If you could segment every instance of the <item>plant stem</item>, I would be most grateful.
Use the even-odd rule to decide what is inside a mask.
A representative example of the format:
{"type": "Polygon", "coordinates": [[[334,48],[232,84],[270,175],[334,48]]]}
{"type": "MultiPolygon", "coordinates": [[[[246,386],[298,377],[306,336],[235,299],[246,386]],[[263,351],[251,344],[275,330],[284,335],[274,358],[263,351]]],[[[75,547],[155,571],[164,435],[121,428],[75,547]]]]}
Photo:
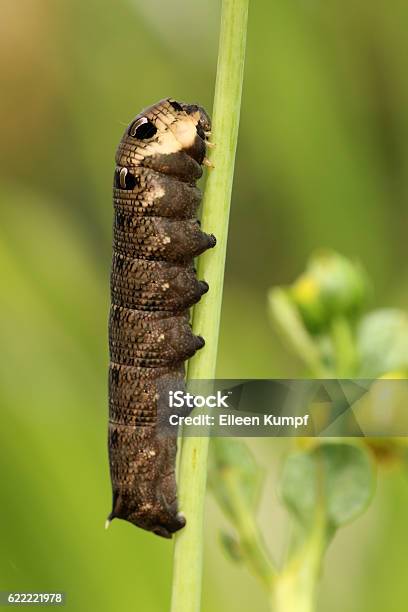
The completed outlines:
{"type": "Polygon", "coordinates": [[[229,478],[227,473],[224,477],[225,485],[230,502],[234,508],[235,516],[234,525],[239,536],[239,545],[244,556],[245,561],[254,575],[261,580],[263,586],[269,589],[273,588],[276,571],[270,559],[259,530],[253,513],[249,507],[245,504],[235,478],[229,478]]]}
{"type": "Polygon", "coordinates": [[[316,601],[316,590],[321,568],[322,560],[326,546],[326,533],[325,516],[323,511],[318,511],[314,527],[304,544],[277,577],[271,591],[271,612],[314,612],[316,601]]]}
{"type": "Polygon", "coordinates": [[[305,363],[316,378],[326,378],[330,377],[330,373],[323,363],[321,355],[316,344],[305,327],[298,312],[284,289],[277,287],[270,291],[268,296],[270,313],[276,325],[296,355],[305,363]]]}
{"type": "Polygon", "coordinates": [[[335,357],[335,368],[337,377],[342,378],[352,377],[355,372],[356,362],[356,349],[352,330],[349,321],[343,316],[338,315],[333,320],[331,324],[331,337],[334,349],[335,357]]]}
{"type": "Polygon", "coordinates": [[[317,577],[315,567],[314,551],[310,550],[310,558],[302,558],[296,566],[292,566],[284,570],[278,577],[271,592],[271,610],[274,612],[313,612],[315,608],[315,596],[317,577]]]}
{"type": "MultiPolygon", "coordinates": [[[[211,379],[215,377],[217,351],[230,205],[238,131],[244,66],[248,7],[248,0],[223,0],[221,18],[219,50],[213,116],[213,139],[217,146],[212,150],[210,158],[215,167],[208,175],[203,204],[202,224],[204,231],[214,233],[217,238],[217,247],[205,253],[198,259],[198,278],[204,278],[210,286],[209,294],[194,309],[193,329],[205,338],[207,346],[190,361],[188,373],[190,379],[211,379]]],[[[208,437],[192,438],[186,437],[183,443],[180,461],[179,482],[179,492],[180,506],[187,519],[187,525],[175,538],[172,601],[171,612],[198,612],[200,608],[203,543],[203,519],[207,469],[208,437]]]]}

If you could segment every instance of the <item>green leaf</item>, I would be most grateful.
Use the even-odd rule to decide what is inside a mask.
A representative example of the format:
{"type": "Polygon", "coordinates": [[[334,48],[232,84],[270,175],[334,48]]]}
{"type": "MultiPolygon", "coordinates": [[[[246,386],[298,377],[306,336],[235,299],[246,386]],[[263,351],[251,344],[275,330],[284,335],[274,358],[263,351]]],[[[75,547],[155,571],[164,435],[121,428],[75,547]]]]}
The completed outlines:
{"type": "Polygon", "coordinates": [[[209,477],[209,485],[222,509],[230,518],[234,519],[237,513],[243,505],[252,512],[256,509],[259,499],[263,478],[263,472],[246,444],[238,440],[217,438],[212,441],[210,458],[209,477]]]}
{"type": "Polygon", "coordinates": [[[359,326],[357,336],[357,343],[361,364],[360,377],[368,377],[372,378],[389,373],[408,372],[408,314],[402,310],[394,309],[383,309],[374,311],[363,318],[359,326]]]}
{"type": "Polygon", "coordinates": [[[366,509],[372,497],[375,484],[373,465],[367,452],[363,449],[354,445],[331,443],[327,443],[318,446],[309,451],[291,454],[285,463],[281,482],[281,496],[288,509],[306,529],[311,529],[317,520],[323,516],[328,530],[333,530],[353,520],[366,509]]]}

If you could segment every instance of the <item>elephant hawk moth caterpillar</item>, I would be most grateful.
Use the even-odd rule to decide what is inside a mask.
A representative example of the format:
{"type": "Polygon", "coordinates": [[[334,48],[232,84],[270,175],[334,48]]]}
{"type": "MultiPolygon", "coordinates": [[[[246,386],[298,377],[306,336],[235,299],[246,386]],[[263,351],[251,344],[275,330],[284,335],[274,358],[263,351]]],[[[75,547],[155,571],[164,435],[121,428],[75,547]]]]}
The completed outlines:
{"type": "Polygon", "coordinates": [[[179,383],[184,380],[184,362],[204,345],[204,339],[193,334],[189,321],[189,308],[208,291],[208,283],[197,279],[193,259],[216,244],[215,237],[201,231],[196,215],[202,196],[195,183],[202,176],[202,165],[206,164],[206,141],[211,129],[210,119],[204,109],[197,105],[180,103],[172,99],[164,99],[136,116],[127,128],[117,149],[113,191],[114,214],[109,335],[110,362],[109,373],[109,458],[113,497],[112,508],[108,521],[118,517],[167,538],[185,525],[185,518],[178,511],[175,466],[177,436],[159,436],[157,430],[159,383],[165,378],[179,383]]]}

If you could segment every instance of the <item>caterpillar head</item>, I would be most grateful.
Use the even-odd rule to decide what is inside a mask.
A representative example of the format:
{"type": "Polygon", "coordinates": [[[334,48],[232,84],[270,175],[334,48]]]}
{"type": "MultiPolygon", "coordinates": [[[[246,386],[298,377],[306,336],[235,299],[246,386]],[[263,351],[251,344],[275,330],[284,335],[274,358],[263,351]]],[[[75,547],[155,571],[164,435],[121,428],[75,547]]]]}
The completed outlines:
{"type": "Polygon", "coordinates": [[[145,161],[158,156],[169,156],[184,153],[188,155],[199,164],[203,163],[206,151],[206,138],[211,128],[211,122],[206,112],[201,106],[177,102],[169,97],[146,109],[141,113],[130,123],[120,143],[116,158],[118,166],[144,166],[150,163],[145,161]]]}
{"type": "Polygon", "coordinates": [[[204,141],[210,135],[211,131],[211,122],[210,118],[204,108],[200,106],[193,104],[189,104],[179,103],[170,99],[170,105],[171,103],[174,109],[174,105],[178,105],[180,107],[192,118],[196,125],[197,132],[204,141]]]}

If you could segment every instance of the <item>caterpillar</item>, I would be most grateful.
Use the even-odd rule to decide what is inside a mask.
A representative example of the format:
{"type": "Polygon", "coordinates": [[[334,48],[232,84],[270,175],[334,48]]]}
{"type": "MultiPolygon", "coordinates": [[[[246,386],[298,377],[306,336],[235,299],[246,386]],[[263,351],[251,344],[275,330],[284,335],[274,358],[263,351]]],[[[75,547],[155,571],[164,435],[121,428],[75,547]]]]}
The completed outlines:
{"type": "Polygon", "coordinates": [[[167,98],[141,112],[128,126],[117,148],[113,190],[114,217],[113,232],[113,255],[111,273],[111,306],[109,320],[109,460],[112,489],[112,510],[107,521],[120,518],[168,539],[187,522],[178,509],[175,466],[177,436],[159,436],[157,429],[159,389],[160,383],[165,378],[180,384],[184,379],[184,362],[204,345],[203,337],[193,335],[189,319],[189,308],[208,291],[208,284],[196,276],[193,259],[216,244],[215,236],[202,232],[196,216],[202,195],[195,182],[202,176],[202,165],[210,165],[206,157],[207,139],[211,132],[211,122],[205,110],[197,105],[183,103],[167,98]]]}

